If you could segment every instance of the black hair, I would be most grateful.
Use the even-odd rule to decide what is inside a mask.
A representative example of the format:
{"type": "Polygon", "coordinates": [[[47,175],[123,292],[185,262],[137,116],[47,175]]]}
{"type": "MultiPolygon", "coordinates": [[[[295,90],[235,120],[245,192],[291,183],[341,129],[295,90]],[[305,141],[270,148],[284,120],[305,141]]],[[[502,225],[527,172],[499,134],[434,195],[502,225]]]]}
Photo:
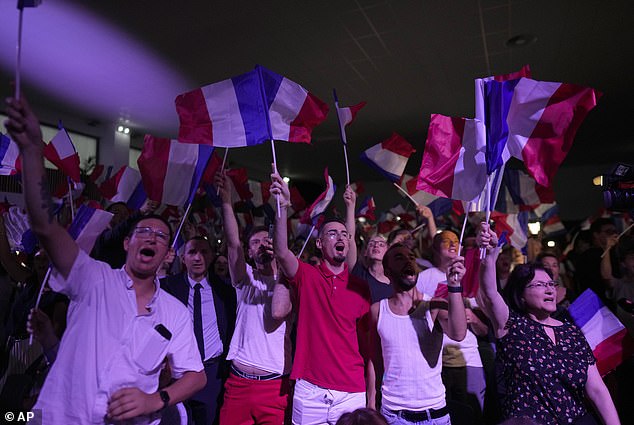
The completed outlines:
{"type": "Polygon", "coordinates": [[[387,421],[380,413],[375,410],[367,408],[359,408],[352,412],[348,412],[343,414],[338,420],[335,425],[387,425],[387,421]]]}
{"type": "Polygon", "coordinates": [[[139,222],[149,219],[155,219],[160,221],[164,223],[168,229],[169,233],[169,241],[171,245],[173,238],[173,233],[170,225],[167,220],[163,217],[159,215],[155,214],[149,214],[147,215],[141,215],[133,219],[130,224],[130,229],[128,233],[128,237],[131,237],[139,222]]]}
{"type": "Polygon", "coordinates": [[[520,314],[525,314],[526,312],[523,300],[523,293],[527,285],[534,279],[536,271],[539,270],[544,271],[552,280],[552,275],[550,271],[545,269],[540,263],[528,263],[516,265],[509,277],[506,285],[503,290],[503,296],[511,309],[520,314]]]}
{"type": "Polygon", "coordinates": [[[389,247],[388,248],[384,254],[382,261],[382,264],[385,272],[388,268],[388,260],[390,251],[400,248],[406,248],[411,251],[411,249],[404,244],[400,243],[396,243],[392,245],[387,246],[389,247]]]}
{"type": "Polygon", "coordinates": [[[341,219],[337,217],[328,217],[330,218],[326,218],[319,228],[319,236],[321,236],[323,230],[327,224],[332,223],[337,223],[342,224],[345,228],[346,226],[345,222],[341,219]]]}
{"type": "Polygon", "coordinates": [[[605,217],[602,217],[597,219],[591,224],[590,229],[590,233],[592,234],[601,232],[602,227],[607,225],[611,225],[613,226],[615,225],[613,219],[605,217]]]}
{"type": "Polygon", "coordinates": [[[536,262],[537,262],[541,264],[543,259],[547,257],[552,257],[558,260],[559,262],[559,257],[554,251],[548,250],[544,250],[539,253],[536,258],[536,262]]]}
{"type": "Polygon", "coordinates": [[[210,240],[203,236],[198,235],[190,237],[186,242],[185,242],[183,246],[185,246],[191,241],[202,241],[206,242],[209,246],[210,250],[212,248],[210,240]]]}
{"type": "Polygon", "coordinates": [[[248,247],[250,239],[257,233],[262,232],[267,232],[267,235],[269,230],[268,227],[264,226],[254,226],[247,234],[244,242],[246,247],[247,245],[248,247]]]}

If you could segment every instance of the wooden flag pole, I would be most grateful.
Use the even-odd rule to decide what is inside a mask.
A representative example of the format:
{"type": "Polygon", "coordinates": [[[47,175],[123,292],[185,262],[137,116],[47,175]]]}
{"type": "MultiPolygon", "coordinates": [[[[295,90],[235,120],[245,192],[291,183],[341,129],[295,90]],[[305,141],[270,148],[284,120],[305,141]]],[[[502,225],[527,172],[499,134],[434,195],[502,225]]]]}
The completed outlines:
{"type": "Polygon", "coordinates": [[[406,196],[409,198],[416,207],[420,206],[418,202],[405,190],[397,184],[398,183],[393,182],[393,185],[406,196]]]}

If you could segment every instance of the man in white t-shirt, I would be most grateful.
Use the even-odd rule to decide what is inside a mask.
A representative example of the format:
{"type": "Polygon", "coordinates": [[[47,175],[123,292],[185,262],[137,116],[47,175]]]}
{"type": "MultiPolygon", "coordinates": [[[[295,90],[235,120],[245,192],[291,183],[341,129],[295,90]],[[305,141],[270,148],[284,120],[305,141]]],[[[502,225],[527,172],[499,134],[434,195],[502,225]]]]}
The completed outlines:
{"type": "Polygon", "coordinates": [[[55,361],[33,410],[42,414],[32,422],[59,424],[109,423],[130,420],[136,424],[158,424],[161,409],[185,399],[204,386],[206,382],[187,309],[174,298],[160,289],[155,273],[170,250],[171,230],[165,220],[157,216],[144,216],[137,221],[124,241],[126,263],[122,269],[114,270],[108,265],[90,258],[82,251],[64,228],[55,220],[43,162],[43,145],[39,122],[24,99],[9,99],[5,125],[19,148],[23,164],[22,179],[26,208],[33,231],[48,254],[53,267],[49,283],[52,289],[69,296],[68,324],[55,361]],[[161,390],[157,390],[164,359],[168,360],[175,381],[161,390]]]}
{"type": "MultiPolygon", "coordinates": [[[[466,330],[466,320],[464,306],[462,301],[460,281],[465,273],[464,260],[458,256],[447,266],[448,286],[448,314],[441,316],[438,309],[428,302],[414,304],[418,269],[413,252],[404,245],[394,244],[385,253],[383,261],[385,274],[389,279],[394,288],[394,295],[371,306],[371,327],[372,365],[375,369],[376,383],[372,383],[381,391],[382,399],[381,412],[390,424],[450,424],[449,412],[446,406],[444,386],[441,377],[441,352],[443,333],[456,340],[464,339],[466,330]]],[[[369,407],[376,408],[376,400],[369,400],[369,407]]]]}
{"type": "Polygon", "coordinates": [[[239,238],[239,229],[233,210],[228,178],[224,175],[217,175],[216,184],[220,191],[230,274],[237,296],[237,320],[227,359],[232,361],[231,372],[225,384],[224,402],[220,414],[220,423],[224,425],[241,424],[284,423],[290,391],[289,376],[291,367],[290,314],[292,309],[289,294],[283,297],[283,305],[272,305],[273,293],[277,278],[277,265],[273,256],[272,241],[266,227],[256,227],[245,237],[248,258],[253,262],[254,267],[246,262],[242,245],[239,238]]]}

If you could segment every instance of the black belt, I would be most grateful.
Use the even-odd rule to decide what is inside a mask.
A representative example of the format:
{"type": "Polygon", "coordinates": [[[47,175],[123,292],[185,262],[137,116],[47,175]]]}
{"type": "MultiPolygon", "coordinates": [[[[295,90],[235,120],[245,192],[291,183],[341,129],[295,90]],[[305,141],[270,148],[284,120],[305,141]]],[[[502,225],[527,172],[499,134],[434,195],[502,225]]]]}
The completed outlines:
{"type": "Polygon", "coordinates": [[[432,409],[421,411],[411,411],[407,410],[393,411],[391,409],[391,412],[404,419],[411,422],[418,422],[441,418],[450,412],[446,406],[440,409],[432,409]]]}
{"type": "Polygon", "coordinates": [[[273,373],[265,375],[255,375],[246,373],[241,371],[232,365],[231,366],[231,373],[239,377],[252,380],[262,381],[266,381],[278,379],[282,378],[286,376],[278,373],[273,373]]]}
{"type": "Polygon", "coordinates": [[[221,356],[217,356],[203,361],[203,366],[211,366],[219,362],[219,360],[223,357],[221,356]]]}

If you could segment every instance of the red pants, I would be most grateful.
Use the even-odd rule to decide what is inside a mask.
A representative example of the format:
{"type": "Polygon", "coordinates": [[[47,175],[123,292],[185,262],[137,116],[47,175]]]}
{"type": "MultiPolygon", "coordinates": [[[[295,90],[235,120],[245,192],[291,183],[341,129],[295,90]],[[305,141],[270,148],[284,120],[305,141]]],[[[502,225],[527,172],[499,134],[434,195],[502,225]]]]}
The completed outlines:
{"type": "Polygon", "coordinates": [[[290,394],[290,383],[288,377],[266,381],[258,381],[239,377],[231,373],[225,383],[224,401],[220,413],[220,425],[284,425],[290,394]]]}

